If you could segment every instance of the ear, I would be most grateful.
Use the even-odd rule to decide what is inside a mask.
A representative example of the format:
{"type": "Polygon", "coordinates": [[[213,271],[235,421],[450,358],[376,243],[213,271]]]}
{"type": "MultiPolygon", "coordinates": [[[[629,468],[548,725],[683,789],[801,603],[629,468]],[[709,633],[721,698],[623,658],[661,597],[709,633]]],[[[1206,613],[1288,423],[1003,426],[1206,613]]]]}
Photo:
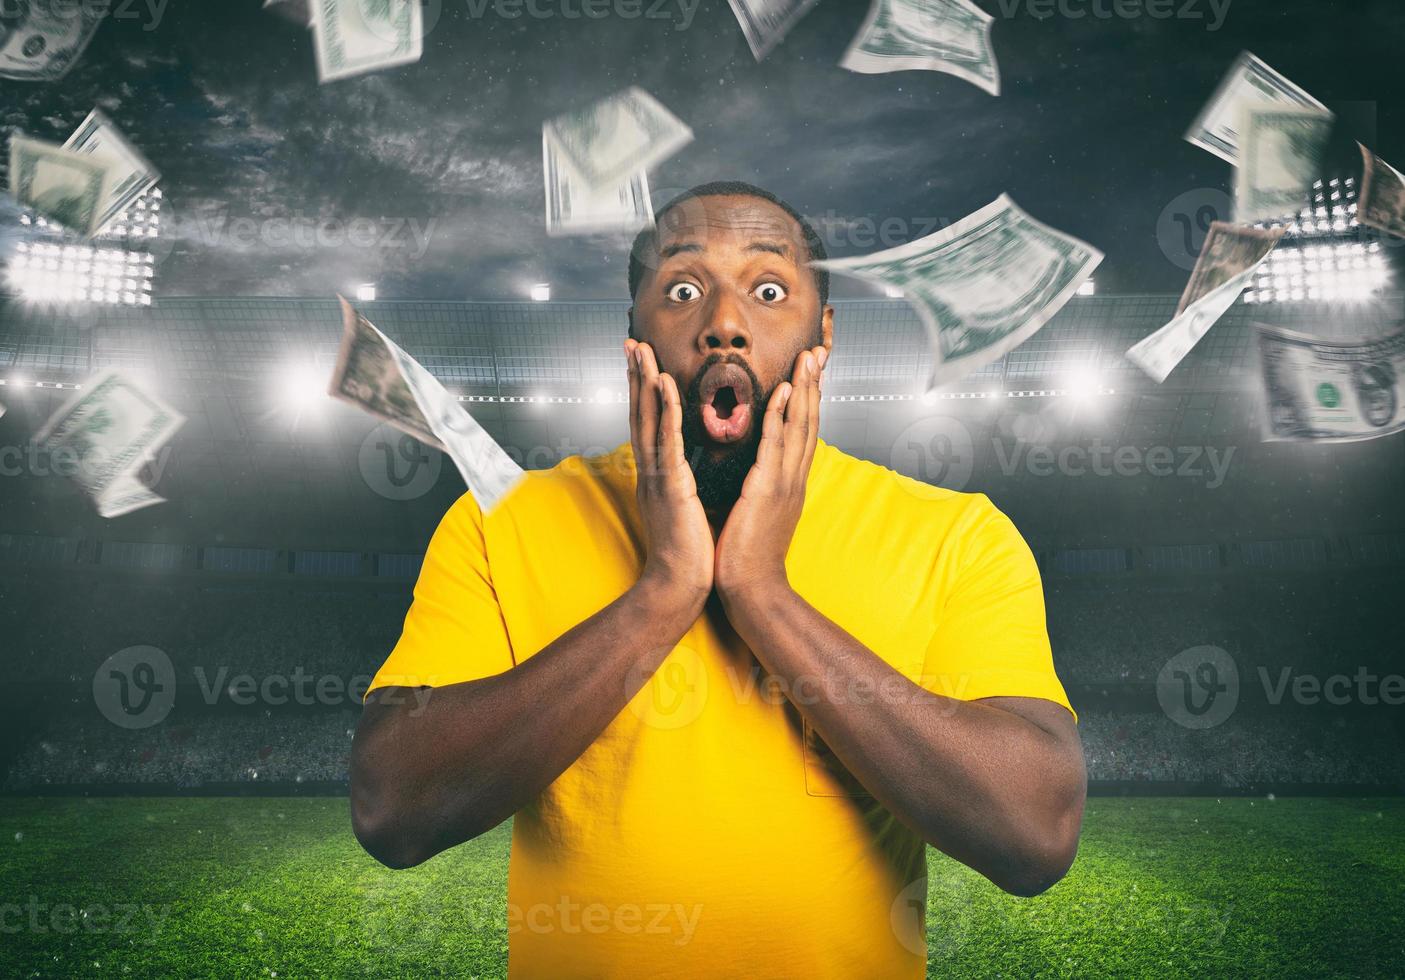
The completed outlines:
{"type": "Polygon", "coordinates": [[[821,319],[823,345],[832,357],[833,331],[833,319],[834,311],[832,305],[826,305],[823,309],[821,319]]]}

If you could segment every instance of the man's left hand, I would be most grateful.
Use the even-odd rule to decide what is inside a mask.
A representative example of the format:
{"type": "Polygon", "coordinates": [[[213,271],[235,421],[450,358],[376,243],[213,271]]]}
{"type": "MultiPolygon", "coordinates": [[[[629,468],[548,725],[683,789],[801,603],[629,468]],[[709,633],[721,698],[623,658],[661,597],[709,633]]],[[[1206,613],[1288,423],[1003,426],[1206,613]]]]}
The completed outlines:
{"type": "Polygon", "coordinates": [[[802,511],[808,475],[817,443],[821,372],[829,351],[822,345],[801,352],[796,359],[791,381],[779,384],[770,399],[762,423],[762,433],[755,462],[718,538],[715,556],[714,586],[722,599],[772,587],[788,587],[785,558],[802,511]]]}

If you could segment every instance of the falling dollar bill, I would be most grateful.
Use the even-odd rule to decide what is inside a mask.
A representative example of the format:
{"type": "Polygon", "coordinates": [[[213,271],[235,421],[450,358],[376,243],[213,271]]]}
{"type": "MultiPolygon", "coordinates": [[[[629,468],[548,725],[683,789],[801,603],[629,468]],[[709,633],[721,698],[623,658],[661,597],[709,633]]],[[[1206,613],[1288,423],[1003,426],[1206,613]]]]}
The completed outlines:
{"type": "Polygon", "coordinates": [[[854,72],[871,73],[918,69],[949,73],[972,83],[993,95],[1000,95],[999,71],[991,39],[992,15],[963,0],[873,0],[866,20],[840,62],[840,66],[854,72]]]}
{"type": "Polygon", "coordinates": [[[11,138],[9,179],[11,193],[17,201],[74,232],[88,238],[97,230],[112,181],[112,167],[106,162],[83,153],[53,144],[16,135],[11,138]]]}
{"type": "Polygon", "coordinates": [[[179,430],[186,419],[144,387],[115,369],[105,369],[86,382],[43,426],[33,441],[50,452],[66,448],[78,458],[74,479],[93,500],[100,515],[110,519],[165,500],[140,481],[139,472],[179,430]]]}
{"type": "Polygon", "coordinates": [[[337,364],[328,393],[390,423],[425,444],[449,454],[483,512],[488,513],[516,484],[524,472],[432,375],[368,321],[344,297],[340,297],[344,331],[337,364]]]}
{"type": "Polygon", "coordinates": [[[1313,182],[1320,177],[1322,159],[1334,119],[1330,113],[1310,107],[1268,105],[1247,103],[1242,106],[1240,156],[1235,175],[1235,221],[1244,225],[1287,218],[1297,214],[1309,200],[1313,182]]]}
{"type": "Polygon", "coordinates": [[[901,290],[928,330],[932,359],[929,388],[951,383],[1008,352],[1030,337],[1055,315],[1101,262],[1104,253],[1081,241],[1038,222],[1022,210],[1005,194],[989,205],[941,231],[905,245],[863,257],[816,262],[815,266],[901,290]]]}
{"type": "Polygon", "coordinates": [[[1326,107],[1301,88],[1268,66],[1250,52],[1245,51],[1240,55],[1207,104],[1185,134],[1187,140],[1234,165],[1238,165],[1241,140],[1239,130],[1244,104],[1255,102],[1308,107],[1327,112],[1326,107]]]}
{"type": "Polygon", "coordinates": [[[785,36],[799,19],[814,6],[817,0],[728,0],[755,59],[760,62],[785,36]]]}
{"type": "Polygon", "coordinates": [[[1263,408],[1264,440],[1356,442],[1399,432],[1405,425],[1405,331],[1369,340],[1327,340],[1268,325],[1256,324],[1264,403],[1263,408]]]}
{"type": "Polygon", "coordinates": [[[1284,236],[1285,229],[1260,229],[1218,221],[1212,223],[1176,311],[1177,315],[1222,285],[1256,269],[1284,236]]]}
{"type": "Polygon", "coordinates": [[[549,134],[543,132],[543,161],[546,209],[545,218],[548,234],[553,236],[618,231],[634,231],[652,224],[653,214],[646,171],[640,169],[620,183],[596,189],[571,165],[549,134]]]}
{"type": "Polygon", "coordinates": [[[1267,230],[1242,227],[1223,222],[1213,222],[1173,320],[1126,351],[1125,356],[1156,382],[1161,383],[1238,298],[1256,270],[1284,235],[1285,229],[1267,230]]]}
{"type": "Polygon", "coordinates": [[[123,213],[140,196],[155,185],[161,175],[101,111],[95,108],[64,144],[64,148],[88,156],[104,165],[109,170],[110,182],[97,222],[96,234],[100,232],[123,213]]]}
{"type": "Polygon", "coordinates": [[[617,186],[639,172],[651,169],[693,139],[693,131],[642,88],[631,87],[579,111],[567,113],[544,123],[543,131],[573,168],[593,188],[601,192],[617,186]]]}
{"type": "Polygon", "coordinates": [[[24,81],[53,81],[64,77],[81,56],[108,11],[107,4],[76,2],[72,0],[23,0],[15,3],[0,3],[0,78],[24,81]]]}
{"type": "Polygon", "coordinates": [[[1363,145],[1358,144],[1363,155],[1363,173],[1358,201],[1357,220],[1361,223],[1393,235],[1405,237],[1405,175],[1377,156],[1363,145]]]}
{"type": "Polygon", "coordinates": [[[421,58],[423,43],[422,12],[419,0],[312,0],[311,17],[319,84],[415,62],[421,58]]]}

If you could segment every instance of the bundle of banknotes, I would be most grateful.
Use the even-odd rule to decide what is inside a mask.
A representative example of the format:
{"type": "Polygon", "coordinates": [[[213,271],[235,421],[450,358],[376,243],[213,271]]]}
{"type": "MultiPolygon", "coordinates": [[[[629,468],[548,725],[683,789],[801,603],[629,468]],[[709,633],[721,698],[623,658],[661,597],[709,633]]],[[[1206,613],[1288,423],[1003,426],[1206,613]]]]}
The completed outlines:
{"type": "Polygon", "coordinates": [[[576,112],[568,113],[543,123],[542,132],[546,230],[553,236],[637,230],[652,224],[653,212],[647,173],[693,139],[693,131],[642,88],[632,87],[576,112]]]}
{"type": "Polygon", "coordinates": [[[18,135],[10,140],[9,191],[17,202],[86,239],[101,233],[140,196],[156,184],[160,174],[101,111],[94,109],[62,146],[18,135]]]}
{"type": "MultiPolygon", "coordinates": [[[[873,0],[864,22],[841,59],[840,66],[851,71],[870,74],[909,70],[942,71],[968,81],[993,95],[1000,95],[999,72],[991,39],[992,16],[969,0],[873,0]]],[[[783,39],[792,27],[814,6],[817,0],[729,0],[756,61],[764,59],[783,39]]]]}

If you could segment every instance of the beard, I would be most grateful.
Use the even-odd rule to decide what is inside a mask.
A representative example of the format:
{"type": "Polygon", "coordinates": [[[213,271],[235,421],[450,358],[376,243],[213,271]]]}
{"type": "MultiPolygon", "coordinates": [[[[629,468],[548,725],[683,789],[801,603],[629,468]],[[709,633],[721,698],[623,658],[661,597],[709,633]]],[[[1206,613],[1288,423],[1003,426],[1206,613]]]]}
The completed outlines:
{"type": "Polygon", "coordinates": [[[774,387],[765,390],[748,363],[739,357],[716,354],[708,357],[695,375],[686,392],[682,393],[682,434],[685,456],[694,476],[699,499],[706,510],[727,510],[739,498],[743,484],[757,457],[765,409],[774,387]],[[734,443],[717,443],[707,436],[702,420],[701,380],[707,369],[718,363],[734,363],[748,375],[752,389],[750,423],[746,436],[734,443]]]}

